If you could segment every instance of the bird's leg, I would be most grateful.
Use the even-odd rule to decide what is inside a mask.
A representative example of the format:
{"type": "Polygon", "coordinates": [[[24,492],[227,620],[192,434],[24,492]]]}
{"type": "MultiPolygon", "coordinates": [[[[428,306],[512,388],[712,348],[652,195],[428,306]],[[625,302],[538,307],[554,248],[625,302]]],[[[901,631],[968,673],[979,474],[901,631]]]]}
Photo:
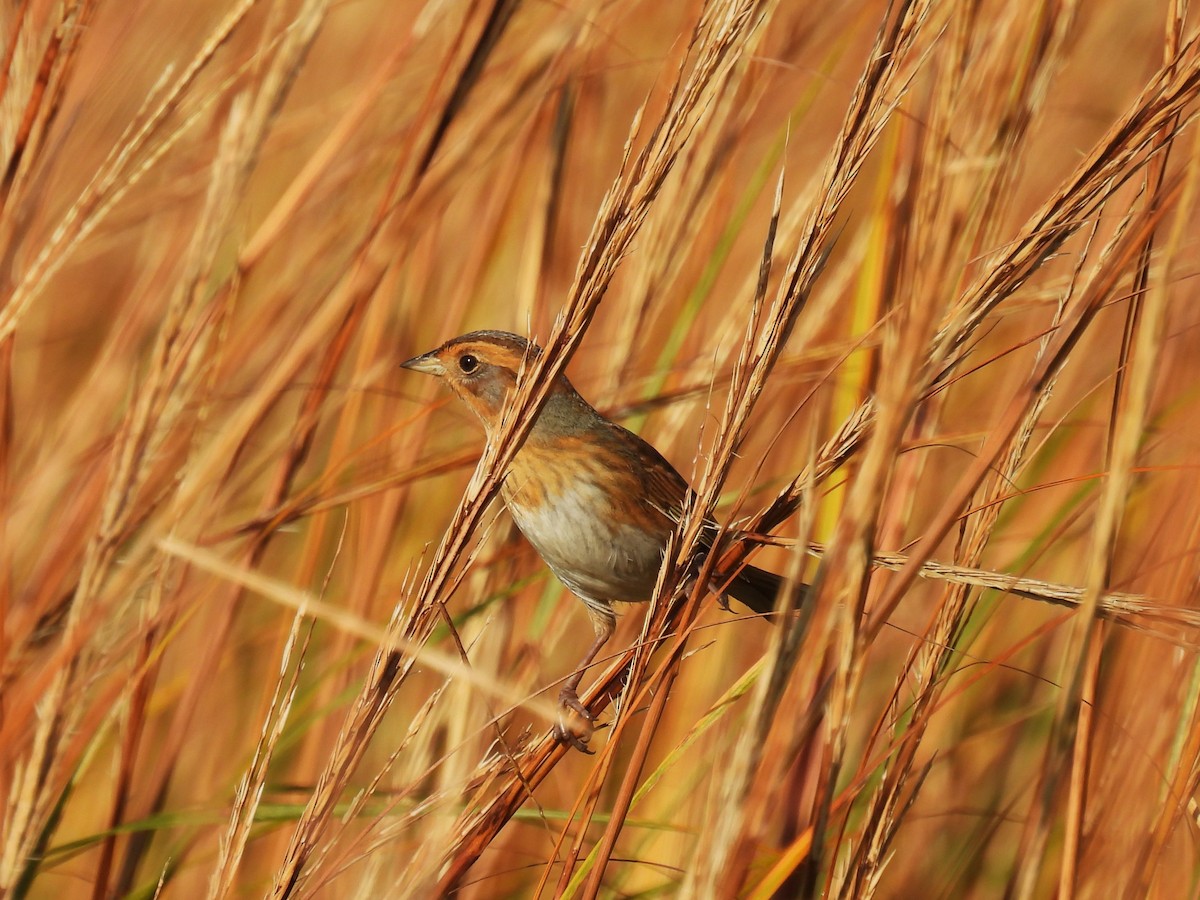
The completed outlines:
{"type": "Polygon", "coordinates": [[[559,692],[559,716],[555,731],[557,738],[583,752],[589,752],[587,744],[594,730],[594,717],[581,701],[578,695],[578,688],[585,671],[611,637],[615,628],[615,618],[610,608],[600,609],[589,604],[588,610],[596,638],[578,663],[573,674],[565,681],[559,692]]]}

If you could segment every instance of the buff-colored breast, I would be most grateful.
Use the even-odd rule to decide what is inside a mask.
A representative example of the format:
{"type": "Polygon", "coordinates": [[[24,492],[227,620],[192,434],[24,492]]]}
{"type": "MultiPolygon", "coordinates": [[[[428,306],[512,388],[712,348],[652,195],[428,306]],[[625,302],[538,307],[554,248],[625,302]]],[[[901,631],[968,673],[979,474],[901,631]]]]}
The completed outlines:
{"type": "Polygon", "coordinates": [[[600,459],[594,444],[586,447],[575,437],[561,437],[549,445],[526,445],[517,455],[501,490],[514,521],[548,566],[566,586],[587,602],[647,601],[652,593],[671,526],[667,517],[645,502],[644,492],[620,460],[600,459]]]}

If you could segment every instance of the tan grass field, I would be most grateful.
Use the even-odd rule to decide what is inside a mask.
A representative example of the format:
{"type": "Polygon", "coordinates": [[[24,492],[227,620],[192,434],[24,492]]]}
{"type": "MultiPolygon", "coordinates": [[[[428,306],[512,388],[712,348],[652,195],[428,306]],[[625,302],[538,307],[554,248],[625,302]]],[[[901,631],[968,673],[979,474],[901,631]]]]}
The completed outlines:
{"type": "Polygon", "coordinates": [[[1186,0],[594,3],[229,0],[7,0],[0,20],[0,896],[49,897],[1194,897],[1200,895],[1200,556],[1200,144],[1200,38],[1186,0]],[[492,496],[551,379],[565,368],[585,398],[655,444],[698,490],[653,607],[630,607],[584,686],[604,709],[592,756],[566,750],[549,735],[557,687],[592,638],[582,605],[555,581],[492,496]],[[488,448],[469,411],[398,362],[477,327],[519,331],[550,349],[524,382],[506,433],[488,448]],[[731,526],[711,564],[723,571],[745,559],[813,585],[804,602],[775,626],[719,604],[682,576],[704,512],[731,526]]]}

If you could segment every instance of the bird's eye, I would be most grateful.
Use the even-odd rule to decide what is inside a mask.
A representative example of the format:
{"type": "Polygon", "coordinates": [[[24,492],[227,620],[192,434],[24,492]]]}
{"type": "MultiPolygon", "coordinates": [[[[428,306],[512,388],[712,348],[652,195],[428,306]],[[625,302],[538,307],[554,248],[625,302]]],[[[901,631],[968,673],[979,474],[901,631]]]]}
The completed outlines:
{"type": "Polygon", "coordinates": [[[473,355],[469,354],[464,354],[459,359],[459,364],[461,371],[468,374],[477,369],[479,363],[477,358],[473,355]]]}

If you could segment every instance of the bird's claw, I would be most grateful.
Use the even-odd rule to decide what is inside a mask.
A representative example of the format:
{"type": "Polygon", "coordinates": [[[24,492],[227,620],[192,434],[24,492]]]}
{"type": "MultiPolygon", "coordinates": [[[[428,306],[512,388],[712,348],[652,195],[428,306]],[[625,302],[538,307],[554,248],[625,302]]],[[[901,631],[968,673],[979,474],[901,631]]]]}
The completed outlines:
{"type": "Polygon", "coordinates": [[[595,730],[595,719],[588,709],[583,705],[574,689],[564,688],[559,693],[558,720],[554,729],[555,735],[558,740],[586,754],[593,754],[588,745],[591,736],[595,730]]]}

